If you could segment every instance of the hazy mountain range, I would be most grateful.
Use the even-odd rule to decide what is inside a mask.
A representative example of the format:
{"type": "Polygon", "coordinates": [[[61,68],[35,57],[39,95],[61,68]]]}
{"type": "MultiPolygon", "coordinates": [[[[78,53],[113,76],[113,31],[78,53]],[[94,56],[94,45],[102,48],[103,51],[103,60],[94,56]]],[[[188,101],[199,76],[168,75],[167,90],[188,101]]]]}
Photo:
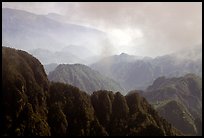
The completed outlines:
{"type": "Polygon", "coordinates": [[[152,104],[161,116],[162,116],[175,126],[177,129],[181,130],[184,134],[189,135],[202,135],[202,83],[202,79],[198,76],[194,74],[188,74],[186,75],[178,78],[174,77],[175,78],[169,78],[161,77],[157,79],[153,82],[153,84],[148,87],[147,91],[139,93],[141,94],[152,104]]]}
{"type": "Polygon", "coordinates": [[[59,65],[56,63],[50,63],[52,64],[48,64],[44,65],[44,68],[47,75],[50,74],[48,73],[55,70],[55,68],[59,65]]]}
{"type": "Polygon", "coordinates": [[[172,136],[177,135],[202,135],[202,44],[170,54],[156,57],[144,57],[122,53],[118,55],[111,54],[111,48],[107,42],[107,34],[99,30],[89,27],[70,23],[67,19],[60,15],[55,13],[50,13],[46,15],[39,15],[21,10],[2,8],[2,82],[3,88],[2,101],[3,109],[1,113],[2,120],[1,127],[1,135],[36,136],[48,136],[52,135],[71,136],[134,136],[153,135],[164,136],[168,135],[172,136]]]}
{"type": "Polygon", "coordinates": [[[93,92],[99,90],[108,90],[118,92],[116,91],[124,92],[124,90],[118,83],[111,79],[107,77],[105,77],[98,72],[92,69],[87,66],[80,64],[72,64],[74,65],[68,64],[61,64],[55,68],[55,70],[49,73],[48,78],[50,81],[59,82],[70,84],[79,88],[82,90],[87,92],[91,94],[93,92]]]}
{"type": "Polygon", "coordinates": [[[155,135],[159,136],[168,135],[172,136],[177,135],[181,135],[183,134],[173,127],[164,119],[160,117],[147,101],[136,93],[125,96],[121,95],[118,91],[115,95],[112,91],[102,91],[94,92],[91,96],[73,86],[60,83],[50,83],[48,80],[42,65],[36,58],[24,51],[7,48],[2,47],[2,67],[3,93],[2,102],[3,107],[1,129],[1,135],[4,136],[12,135],[19,136],[48,136],[52,135],[69,136],[104,136],[111,135],[120,136],[155,135]]]}
{"type": "Polygon", "coordinates": [[[57,21],[50,18],[45,15],[39,15],[28,12],[21,10],[12,9],[6,8],[2,8],[2,45],[9,46],[24,50],[33,52],[34,55],[39,58],[39,60],[43,62],[43,64],[50,64],[52,59],[47,60],[51,53],[49,52],[43,55],[39,55],[35,51],[37,50],[39,53],[39,49],[44,49],[41,51],[47,50],[53,52],[51,56],[56,56],[57,54],[62,54],[63,59],[64,60],[56,59],[59,63],[63,62],[64,63],[71,63],[69,58],[63,55],[68,54],[70,58],[72,55],[74,59],[76,58],[78,59],[73,61],[81,63],[82,59],[95,56],[95,51],[88,50],[87,47],[92,47],[94,50],[94,46],[100,44],[100,42],[105,40],[107,35],[103,32],[92,28],[74,24],[57,21]],[[65,50],[68,45],[70,51],[65,50]],[[79,48],[81,48],[85,51],[78,51],[79,48]],[[60,52],[55,53],[56,51],[60,52]]]}
{"type": "Polygon", "coordinates": [[[202,45],[197,45],[199,46],[195,46],[195,48],[190,51],[183,51],[183,53],[174,53],[154,58],[150,58],[146,57],[143,58],[130,55],[123,53],[119,55],[107,57],[91,65],[91,69],[92,68],[100,72],[100,73],[110,77],[119,82],[123,88],[125,88],[127,91],[137,89],[141,89],[145,90],[150,84],[152,84],[155,79],[161,76],[171,77],[175,77],[182,76],[188,73],[194,73],[200,76],[202,76],[202,45]]]}

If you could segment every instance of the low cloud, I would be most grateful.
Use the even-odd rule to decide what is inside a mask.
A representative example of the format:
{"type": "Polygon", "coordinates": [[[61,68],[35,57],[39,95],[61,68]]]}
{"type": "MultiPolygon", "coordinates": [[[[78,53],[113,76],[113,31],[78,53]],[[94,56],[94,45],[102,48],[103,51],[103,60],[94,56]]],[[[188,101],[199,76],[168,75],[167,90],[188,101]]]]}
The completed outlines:
{"type": "Polygon", "coordinates": [[[179,50],[186,49],[193,47],[198,44],[202,44],[202,3],[198,2],[166,3],[159,2],[151,3],[146,2],[122,3],[123,2],[113,3],[110,2],[106,3],[101,2],[97,3],[88,2],[84,3],[61,3],[63,2],[55,3],[19,3],[11,2],[9,3],[3,3],[1,7],[6,7],[25,10],[39,14],[46,14],[53,12],[61,14],[65,16],[72,22],[84,25],[91,26],[100,30],[107,32],[110,41],[108,45],[112,45],[109,53],[115,53],[126,52],[130,54],[142,55],[147,56],[156,56],[165,54],[179,50]]]}

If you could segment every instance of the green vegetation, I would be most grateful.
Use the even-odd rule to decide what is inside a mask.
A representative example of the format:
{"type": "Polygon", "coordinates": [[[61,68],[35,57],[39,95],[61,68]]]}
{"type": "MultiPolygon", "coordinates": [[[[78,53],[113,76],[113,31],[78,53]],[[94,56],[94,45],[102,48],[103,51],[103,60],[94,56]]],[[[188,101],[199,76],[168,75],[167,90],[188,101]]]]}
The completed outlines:
{"type": "Polygon", "coordinates": [[[2,72],[3,88],[2,93],[3,91],[2,97],[3,109],[2,114],[3,120],[2,127],[3,127],[2,131],[2,135],[50,135],[50,130],[49,126],[47,122],[47,117],[46,98],[48,94],[49,83],[43,68],[39,61],[24,51],[16,50],[9,48],[2,48],[2,66],[3,64],[2,72]]]}
{"type": "Polygon", "coordinates": [[[118,83],[113,80],[106,77],[105,77],[98,72],[93,70],[87,66],[79,64],[69,65],[71,64],[62,64],[58,66],[57,67],[54,71],[49,73],[48,77],[50,81],[59,82],[70,84],[77,87],[82,90],[88,92],[90,95],[93,91],[102,90],[121,91],[123,91],[123,89],[118,83]]]}
{"type": "Polygon", "coordinates": [[[160,117],[147,101],[136,93],[130,94],[126,96],[121,95],[119,92],[115,93],[103,90],[95,92],[91,95],[89,95],[78,88],[73,86],[61,83],[48,82],[48,80],[43,67],[38,60],[25,52],[18,50],[3,47],[3,71],[2,69],[3,90],[2,101],[3,105],[1,131],[1,136],[72,136],[106,136],[111,135],[116,136],[122,136],[155,135],[161,136],[166,135],[181,135],[181,133],[171,126],[167,121],[160,117]]]}
{"type": "Polygon", "coordinates": [[[186,135],[201,135],[203,131],[199,131],[202,129],[202,116],[202,80],[199,76],[192,74],[187,74],[183,77],[175,78],[169,78],[161,77],[155,80],[153,84],[152,85],[148,87],[147,92],[142,93],[145,98],[149,101],[162,117],[163,117],[168,121],[175,127],[180,130],[186,135]],[[198,124],[198,120],[200,121],[198,124]]]}

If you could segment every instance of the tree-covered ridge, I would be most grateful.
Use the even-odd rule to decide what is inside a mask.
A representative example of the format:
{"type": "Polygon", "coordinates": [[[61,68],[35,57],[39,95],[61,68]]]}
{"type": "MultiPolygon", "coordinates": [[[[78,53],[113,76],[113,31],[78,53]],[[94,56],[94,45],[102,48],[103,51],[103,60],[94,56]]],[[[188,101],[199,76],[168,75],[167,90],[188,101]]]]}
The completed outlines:
{"type": "Polygon", "coordinates": [[[87,93],[92,93],[93,91],[102,90],[120,91],[120,92],[124,91],[120,84],[113,80],[109,78],[105,77],[98,72],[92,69],[85,65],[79,64],[62,64],[58,66],[57,66],[55,70],[49,73],[48,78],[50,81],[67,83],[77,87],[84,91],[89,92],[87,93]]]}
{"type": "Polygon", "coordinates": [[[23,51],[3,47],[2,50],[3,57],[2,64],[2,78],[3,86],[2,97],[3,109],[2,113],[1,134],[3,136],[7,135],[20,136],[48,136],[53,135],[78,136],[89,136],[94,135],[96,136],[107,135],[180,135],[181,134],[165,120],[163,118],[159,117],[155,110],[151,107],[145,99],[134,93],[126,96],[121,95],[119,92],[115,93],[108,91],[101,91],[95,92],[91,95],[88,94],[73,86],[60,83],[49,83],[42,65],[38,60],[27,53],[23,51]]]}
{"type": "Polygon", "coordinates": [[[49,112],[57,114],[58,113],[59,115],[54,116],[49,119],[50,124],[52,124],[51,133],[55,135],[66,135],[71,136],[75,135],[79,136],[102,135],[121,136],[160,135],[178,135],[179,133],[176,129],[171,126],[167,121],[160,117],[158,115],[154,109],[149,105],[145,99],[141,97],[136,93],[125,96],[122,95],[118,92],[114,94],[113,92],[109,91],[99,91],[95,92],[90,96],[84,92],[80,91],[78,88],[68,85],[60,83],[52,83],[50,89],[50,94],[49,105],[51,105],[49,112]],[[56,117],[60,115],[60,119],[56,122],[56,117]],[[59,132],[59,128],[54,124],[61,126],[59,132]]]}
{"type": "Polygon", "coordinates": [[[47,112],[48,114],[47,105],[47,97],[49,89],[49,83],[44,70],[43,67],[38,60],[27,53],[23,51],[2,47],[2,83],[3,87],[2,92],[2,101],[3,108],[2,115],[3,119],[2,126],[2,135],[51,135],[49,126],[47,122],[47,112]]]}
{"type": "Polygon", "coordinates": [[[184,134],[189,135],[202,135],[202,101],[202,79],[198,76],[194,74],[186,74],[185,76],[176,78],[177,77],[171,78],[169,78],[161,77],[155,80],[152,85],[148,87],[147,92],[140,93],[148,100],[148,102],[152,103],[161,116],[168,120],[171,123],[178,129],[182,131],[184,134]]]}

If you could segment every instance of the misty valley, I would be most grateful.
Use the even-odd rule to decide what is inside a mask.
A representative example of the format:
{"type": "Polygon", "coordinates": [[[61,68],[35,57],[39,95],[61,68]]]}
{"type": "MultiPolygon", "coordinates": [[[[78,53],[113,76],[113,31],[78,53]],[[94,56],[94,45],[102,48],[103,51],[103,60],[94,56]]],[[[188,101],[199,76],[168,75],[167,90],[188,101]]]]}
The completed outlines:
{"type": "MultiPolygon", "coordinates": [[[[167,53],[160,54],[156,56],[151,56],[129,53],[127,49],[119,48],[110,41],[111,38],[107,32],[93,27],[73,22],[75,18],[71,17],[67,20],[64,16],[55,13],[41,14],[31,12],[27,9],[19,8],[19,4],[5,3],[2,7],[2,91],[1,102],[2,106],[1,117],[1,136],[202,136],[202,42],[194,43],[186,49],[181,49],[167,53]],[[17,10],[11,6],[18,7],[17,10]]],[[[74,8],[83,8],[83,3],[72,3],[79,5],[74,8]]],[[[143,36],[137,31],[138,36],[136,40],[143,36]]],[[[28,6],[35,8],[34,3],[28,6]]],[[[59,2],[49,6],[57,6],[59,2]]],[[[89,8],[94,8],[90,3],[89,8]]],[[[128,46],[130,41],[126,41],[128,46]]],[[[161,52],[158,47],[157,52],[161,52]]],[[[68,7],[70,3],[66,3],[68,7]]],[[[98,10],[96,14],[100,14],[98,10]]]]}

